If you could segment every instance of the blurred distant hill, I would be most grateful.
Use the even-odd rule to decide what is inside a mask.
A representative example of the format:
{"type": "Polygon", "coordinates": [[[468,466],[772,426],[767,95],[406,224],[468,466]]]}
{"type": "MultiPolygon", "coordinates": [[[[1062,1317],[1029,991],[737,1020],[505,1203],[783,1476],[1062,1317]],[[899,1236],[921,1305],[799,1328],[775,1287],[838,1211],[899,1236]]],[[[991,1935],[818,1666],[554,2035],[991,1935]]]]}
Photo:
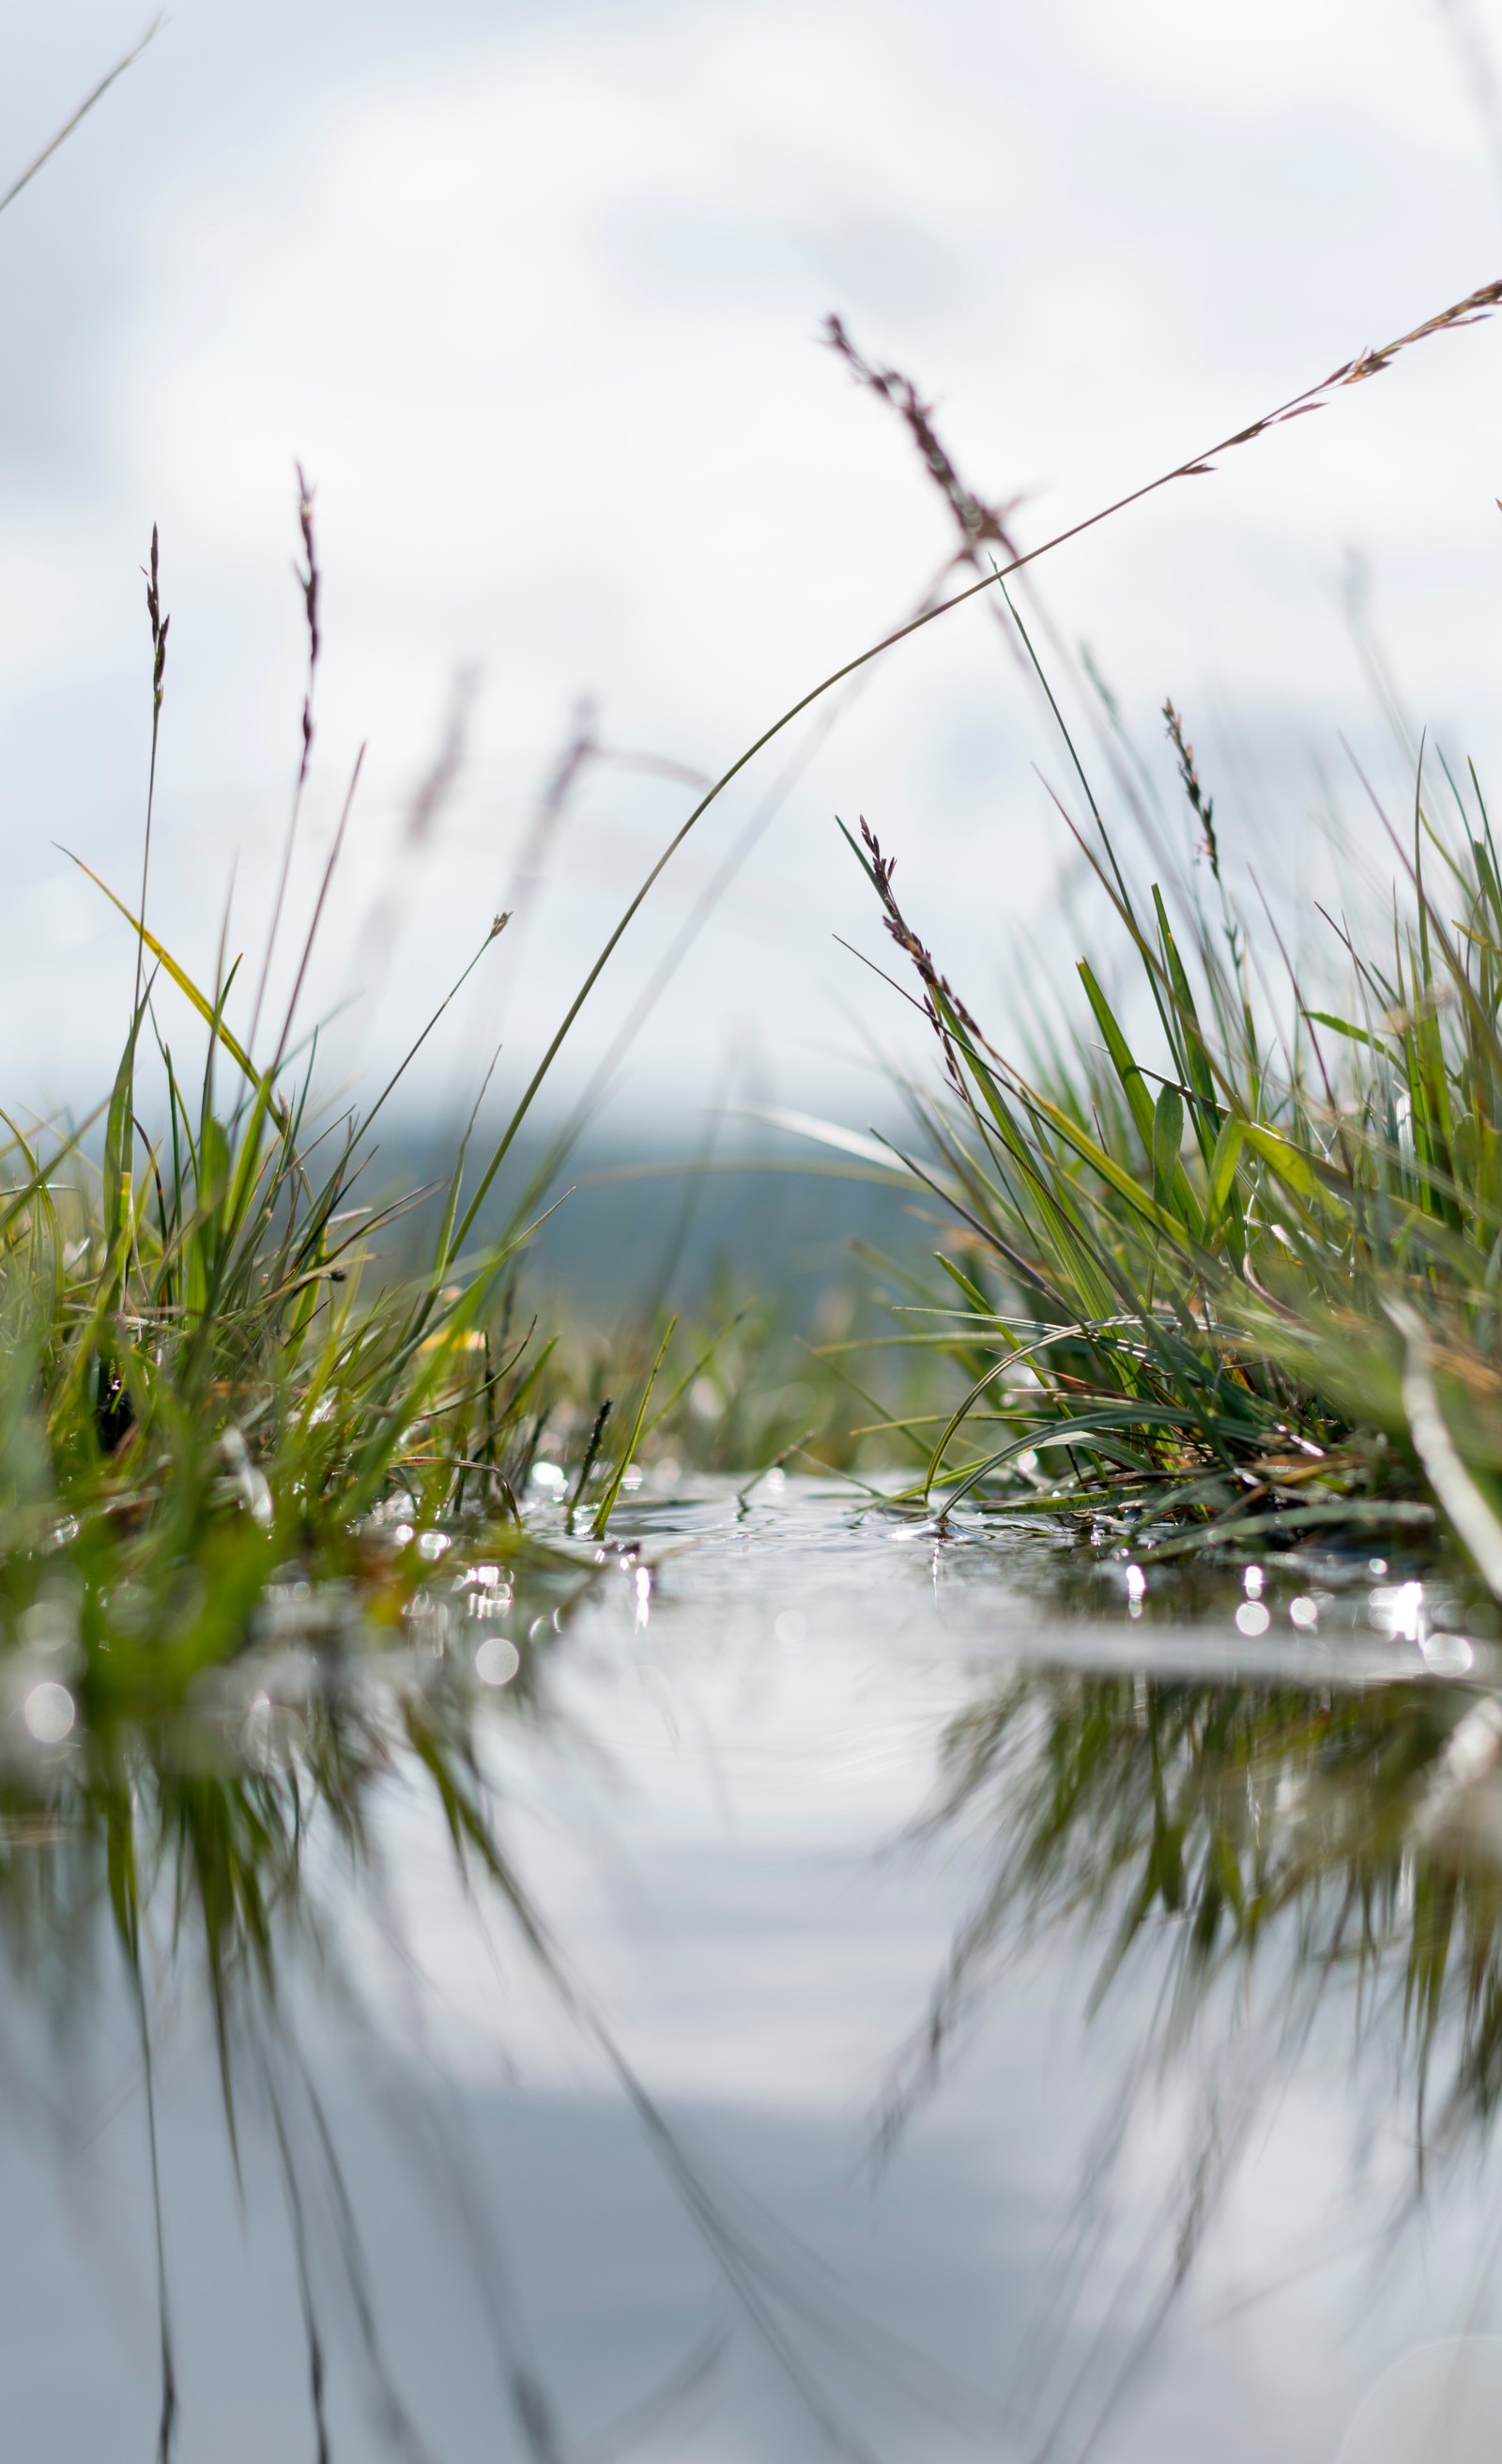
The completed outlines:
{"type": "MultiPolygon", "coordinates": [[[[556,1207],[530,1245],[529,1282],[535,1292],[552,1292],[600,1324],[660,1298],[693,1308],[717,1279],[728,1278],[739,1292],[777,1301],[785,1323],[807,1326],[827,1291],[869,1283],[873,1269],[854,1244],[907,1259],[933,1246],[933,1226],[924,1221],[925,1192],[828,1172],[838,1160],[809,1144],[729,1123],[708,1158],[649,1140],[591,1139],[577,1147],[539,1205],[556,1207]]],[[[441,1181],[451,1165],[458,1132],[452,1126],[425,1134],[410,1121],[383,1141],[365,1177],[371,1202],[441,1181]]],[[[476,1226],[475,1244],[499,1232],[540,1162],[542,1143],[535,1139],[510,1155],[476,1226]]],[[[376,1246],[394,1265],[418,1261],[435,1235],[443,1195],[436,1188],[402,1222],[381,1233],[376,1246]]]]}

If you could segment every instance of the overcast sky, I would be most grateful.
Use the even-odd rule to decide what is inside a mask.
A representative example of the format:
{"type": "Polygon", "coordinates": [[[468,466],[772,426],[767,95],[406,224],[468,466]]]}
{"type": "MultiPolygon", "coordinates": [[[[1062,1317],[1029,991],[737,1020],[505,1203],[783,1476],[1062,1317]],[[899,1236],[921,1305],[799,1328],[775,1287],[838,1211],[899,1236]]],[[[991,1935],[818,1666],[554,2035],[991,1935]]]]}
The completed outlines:
{"type": "MultiPolygon", "coordinates": [[[[54,850],[61,840],[134,899],[149,737],[149,649],[139,569],[157,519],[171,629],[150,913],[184,961],[210,974],[226,896],[253,978],[289,805],[302,682],[292,461],[316,478],[325,639],[314,775],[289,913],[305,921],[356,750],[370,742],[309,1012],[364,987],[330,1038],[339,1072],[377,1067],[446,987],[507,891],[578,696],[594,694],[603,744],[715,773],[798,693],[912,608],[952,546],[943,508],[897,425],[817,342],[832,309],[868,353],[916,376],[965,474],[1035,541],[1502,272],[1502,180],[1490,60],[1502,52],[1498,0],[182,0],[169,24],[0,223],[0,824],[6,870],[0,993],[7,1102],[91,1098],[107,1080],[133,973],[130,933],[54,850]],[[467,671],[474,682],[454,788],[415,846],[410,814],[467,671]]],[[[1376,858],[1380,826],[1347,787],[1340,735],[1396,778],[1343,606],[1350,554],[1368,560],[1372,609],[1413,719],[1485,764],[1497,747],[1501,322],[1434,341],[1387,374],[1050,558],[1036,579],[1063,642],[1086,637],[1153,759],[1165,691],[1186,707],[1234,854],[1286,884],[1305,858],[1321,766],[1376,858]]],[[[863,812],[899,855],[915,919],[980,1004],[1018,999],[1016,949],[1061,975],[1077,950],[1054,891],[1066,836],[1033,765],[1064,789],[1065,766],[984,607],[949,618],[883,661],[816,747],[635,1049],[620,1119],[655,1130],[712,1100],[731,1057],[741,1093],[871,1118],[861,1037],[902,1043],[902,1007],[832,936],[880,952],[868,895],[833,825],[863,812]]],[[[496,945],[413,1082],[426,1109],[468,1093],[504,1033],[497,1100],[526,1072],[623,901],[692,800],[680,779],[598,762],[579,777],[522,933],[496,945]]],[[[143,26],[142,0],[32,0],[0,32],[0,189],[143,26]]],[[[772,755],[707,818],[624,943],[587,1016],[568,1084],[593,1066],[781,767],[772,755]]]]}

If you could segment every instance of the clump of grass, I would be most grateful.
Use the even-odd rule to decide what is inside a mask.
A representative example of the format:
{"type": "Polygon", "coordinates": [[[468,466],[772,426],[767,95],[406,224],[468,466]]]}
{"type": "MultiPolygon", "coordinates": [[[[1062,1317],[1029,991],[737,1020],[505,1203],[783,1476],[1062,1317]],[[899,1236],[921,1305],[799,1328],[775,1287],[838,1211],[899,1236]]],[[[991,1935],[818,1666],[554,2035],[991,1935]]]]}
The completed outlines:
{"type": "MultiPolygon", "coordinates": [[[[11,1127],[0,1197],[0,1912],[19,1951],[107,1893],[139,2006],[146,2062],[153,1913],[170,1904],[170,1958],[191,1944],[212,2003],[230,2106],[237,2013],[275,1993],[278,1939],[304,1927],[303,1851],[316,1819],[363,1852],[370,1792],[398,1753],[427,1777],[461,1853],[509,1886],[474,1750],[473,1703],[496,1685],[520,1709],[534,1699],[536,1610],[562,1610],[598,1571],[529,1529],[520,1507],[551,1399],[555,1352],[515,1310],[514,1269],[526,1224],[474,1250],[460,1238],[468,1139],[459,1142],[425,1258],[400,1281],[382,1281],[375,1236],[410,1199],[378,1210],[359,1202],[373,1128],[403,1069],[363,1111],[316,1118],[316,1036],[299,1047],[295,1017],[344,834],[341,821],[282,1010],[272,1011],[270,939],[244,1041],[230,1023],[241,966],[222,960],[208,990],[120,899],[138,940],[138,984],[110,1099],[84,1130],[11,1127]],[[189,1077],[165,1007],[169,995],[198,1039],[189,1077]]],[[[298,473],[310,665],[294,803],[272,928],[281,920],[293,843],[313,751],[318,580],[311,492],[298,473]]],[[[155,537],[146,584],[151,631],[152,782],[167,680],[167,630],[155,537]]],[[[499,916],[458,980],[496,943],[499,916]]]]}
{"type": "MultiPolygon", "coordinates": [[[[110,891],[138,935],[137,992],[93,1170],[77,1132],[13,1131],[0,1224],[0,1305],[9,1336],[0,1478],[6,1518],[0,1572],[14,1615],[63,1562],[83,1586],[82,1624],[98,1642],[79,1681],[94,1710],[171,1701],[228,1652],[272,1571],[295,1559],[323,1576],[351,1575],[384,1507],[400,1493],[403,1522],[451,1526],[468,1514],[517,1520],[516,1490],[528,1472],[528,1407],[544,1364],[529,1329],[512,1342],[504,1322],[504,1287],[521,1229],[478,1257],[462,1257],[456,1230],[467,1156],[456,1156],[427,1265],[403,1287],[367,1291],[372,1237],[403,1205],[377,1212],[356,1201],[375,1122],[408,1065],[404,1062],[369,1110],[318,1125],[313,1115],[316,1036],[298,1049],[294,1022],[359,775],[356,770],[270,1057],[252,1058],[314,740],[311,697],[319,647],[311,495],[298,473],[311,669],[294,797],[272,922],[245,1043],[229,1023],[241,962],[223,966],[210,993],[110,891]],[[202,1034],[190,1079],[163,1022],[162,995],[175,989],[202,1034]],[[142,1064],[148,1041],[160,1059],[161,1131],[142,1125],[142,1064]]],[[[152,787],[163,697],[167,638],[155,534],[147,586],[152,636],[152,787]]],[[[506,925],[496,916],[460,982],[506,925]]]]}
{"type": "MultiPolygon", "coordinates": [[[[1498,1061],[1502,1061],[1502,914],[1496,849],[1478,781],[1433,761],[1445,820],[1437,822],[1420,756],[1410,836],[1390,830],[1398,871],[1392,924],[1360,947],[1348,923],[1323,919],[1345,983],[1337,1010],[1297,977],[1269,913],[1250,931],[1224,880],[1213,807],[1176,710],[1163,709],[1193,832],[1193,856],[1143,886],[1129,877],[1008,582],[1044,551],[1019,552],[1010,527],[1016,502],[992,507],[962,479],[912,379],[865,360],[834,318],[828,340],[861,386],[900,416],[958,537],[953,561],[982,574],[1011,648],[1062,734],[1086,810],[1075,831],[1121,935],[1078,963],[1082,998],[1070,1048],[1062,1056],[1041,1006],[1023,1036],[1048,1059],[1027,1069],[1003,1057],[936,965],[899,905],[890,859],[863,822],[857,849],[940,1044],[949,1100],[917,1099],[935,1169],[918,1174],[951,1210],[943,1263],[961,1297],[916,1339],[954,1359],[966,1384],[952,1412],[900,1424],[923,1469],[913,1496],[1073,1512],[1157,1555],[1386,1526],[1423,1532],[1440,1506],[1494,1591],[1502,1591],[1502,1530],[1489,1487],[1502,1472],[1502,1368],[1494,1300],[1502,1238],[1498,1061]]],[[[1238,431],[1214,452],[1242,445],[1390,366],[1399,353],[1495,305],[1492,285],[1238,431]]],[[[1086,654],[1077,659],[1032,602],[1051,659],[1076,668],[1104,717],[1100,741],[1116,785],[1162,863],[1163,840],[1115,707],[1086,654]]],[[[1108,510],[1210,468],[1202,454],[1108,510]]]]}
{"type": "MultiPolygon", "coordinates": [[[[1418,778],[1411,852],[1399,848],[1404,894],[1391,941],[1359,949],[1341,927],[1352,1017],[1318,1007],[1291,971],[1284,1033],[1223,879],[1213,812],[1176,712],[1165,706],[1206,871],[1173,888],[1132,889],[1072,742],[1068,747],[1089,812],[1081,838],[1157,1024],[1151,1056],[1136,1050],[1104,988],[1108,968],[1079,961],[1087,1018],[1070,1054],[1028,1072],[1001,1055],[942,974],[898,905],[890,861],[862,823],[861,859],[938,1037],[951,1100],[919,1104],[935,1168],[912,1167],[951,1211],[944,1264],[961,1297],[919,1337],[961,1368],[966,1387],[952,1413],[892,1424],[923,1464],[912,1497],[1077,1513],[1157,1554],[1387,1526],[1423,1533],[1440,1506],[1494,1591],[1502,1592],[1502,1528],[1486,1485],[1502,1471],[1494,1289],[1498,1253],[1499,902],[1496,852],[1478,781],[1443,776],[1452,812],[1438,828],[1418,778]]],[[[1010,528],[1016,502],[993,507],[961,478],[912,380],[866,361],[834,318],[827,337],[859,384],[901,417],[958,536],[953,561],[981,576],[917,622],[990,590],[1003,599],[1008,638],[1062,729],[1056,701],[1006,585],[1078,531],[1021,553],[1010,528]]],[[[1392,366],[1400,354],[1496,306],[1493,283],[1329,377],[1090,517],[1088,528],[1392,366]]],[[[1138,775],[1123,757],[1118,715],[1086,656],[1078,663],[1106,712],[1102,738],[1113,774],[1141,819],[1138,775]]]]}
{"type": "Polygon", "coordinates": [[[1442,774],[1448,815],[1438,816],[1420,774],[1411,835],[1393,841],[1402,889],[1384,939],[1363,943],[1347,924],[1327,926],[1347,996],[1329,1007],[1282,958],[1275,925],[1241,914],[1224,878],[1213,813],[1177,713],[1165,710],[1200,858],[1170,887],[1135,888],[1078,767],[1090,818],[1076,833],[1107,902],[1117,947],[1078,961],[1080,996],[1072,1047],[1029,1071],[1002,1054],[937,966],[899,903],[892,861],[864,824],[860,856],[939,1044],[948,1095],[920,1105],[955,1229],[941,1257],[956,1296],[927,1333],[965,1372],[965,1393],[925,1440],[919,1491],[1119,1521],[1145,1559],[1229,1540],[1254,1544],[1380,1527],[1422,1529],[1442,1507],[1493,1584],[1502,1571],[1502,1535],[1487,1491],[1502,1471],[1502,873],[1476,779],[1442,774]],[[1285,969],[1287,1000],[1273,998],[1258,938],[1285,969]],[[1120,955],[1136,990],[1107,998],[1120,955]]]}

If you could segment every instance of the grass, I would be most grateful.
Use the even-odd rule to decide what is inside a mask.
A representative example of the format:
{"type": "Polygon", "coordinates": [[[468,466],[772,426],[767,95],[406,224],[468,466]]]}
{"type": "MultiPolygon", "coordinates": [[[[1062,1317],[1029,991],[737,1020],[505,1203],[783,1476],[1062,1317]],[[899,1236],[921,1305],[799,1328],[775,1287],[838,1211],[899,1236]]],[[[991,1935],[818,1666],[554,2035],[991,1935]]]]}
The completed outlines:
{"type": "MultiPolygon", "coordinates": [[[[859,384],[902,419],[959,539],[953,562],[979,571],[1009,646],[1058,730],[1072,772],[1075,810],[1055,798],[1103,899],[1101,934],[1078,965],[1078,996],[1061,1037],[1051,984],[1016,1026],[1026,1062],[997,1046],[903,913],[891,858],[862,820],[860,843],[847,831],[940,1049],[941,1087],[907,1088],[925,1157],[903,1159],[945,1213],[945,1298],[922,1291],[907,1311],[910,1349],[947,1360],[961,1381],[951,1409],[892,1418],[916,1473],[910,1503],[1060,1514],[1148,1559],[1373,1533],[1453,1530],[1492,1591],[1502,1593],[1502,875],[1480,781],[1421,751],[1401,826],[1377,808],[1392,852],[1389,902],[1368,930],[1346,914],[1247,913],[1225,876],[1213,808],[1177,711],[1164,705],[1183,802],[1175,826],[1088,660],[1082,663],[1114,784],[1158,877],[1126,856],[1061,715],[1049,671],[1073,658],[1034,602],[1026,618],[1006,585],[1027,564],[1009,529],[1012,507],[991,508],[961,479],[911,379],[867,363],[836,319],[829,340],[859,384]]],[[[1230,438],[1240,446],[1391,363],[1397,353],[1495,304],[1490,288],[1230,438]]],[[[1201,473],[1213,457],[1199,456],[1152,484],[1201,473]]]]}
{"type": "Polygon", "coordinates": [[[868,829],[857,850],[941,1049],[946,1094],[917,1101],[955,1230],[940,1255],[953,1298],[925,1311],[913,1340],[945,1353],[967,1381],[956,1406],[923,1436],[917,1498],[1056,1508],[1129,1534],[1142,1562],[1224,1542],[1257,1550],[1317,1533],[1424,1529],[1441,1509],[1494,1588],[1502,1577],[1502,1534],[1493,1501],[1502,1457],[1502,888],[1491,824],[1475,778],[1440,773],[1441,814],[1421,772],[1409,831],[1391,834],[1400,884],[1382,938],[1362,942],[1347,922],[1326,918],[1327,938],[1346,976],[1339,1007],[1289,965],[1275,922],[1240,914],[1223,878],[1212,808],[1172,708],[1167,711],[1196,850],[1168,886],[1134,887],[1084,778],[1087,817],[1075,830],[1106,900],[1119,946],[1080,960],[1075,1034],[1030,1070],[1004,1056],[938,968],[900,905],[892,862],[868,829]]]}
{"type": "MultiPolygon", "coordinates": [[[[320,586],[312,492],[298,475],[308,665],[294,791],[269,937],[250,988],[238,958],[195,973],[151,928],[151,803],[170,668],[156,540],[149,571],[151,750],[139,897],[110,896],[136,937],[138,979],[110,1097],[82,1127],[9,1123],[0,1199],[0,1914],[22,1964],[106,1899],[137,2007],[150,2114],[153,1972],[195,1946],[216,2019],[231,2124],[239,2014],[276,2004],[279,1940],[306,1925],[306,1842],[315,1825],[367,1852],[372,1794],[398,1754],[431,1786],[460,1857],[510,1897],[526,1938],[542,1947],[501,1848],[472,1716],[490,1665],[519,1714],[534,1701],[535,1630],[610,1571],[618,1503],[652,1444],[754,1477],[781,1462],[846,1460],[858,1434],[832,1397],[853,1373],[833,1358],[765,1397],[774,1330],[727,1293],[703,1330],[675,1320],[665,1288],[607,1354],[542,1337],[519,1306],[517,1267],[570,1134],[509,1195],[495,1237],[480,1240],[532,1110],[601,974],[674,853],[752,759],[845,679],[1091,525],[1083,522],[1025,555],[957,479],[914,392],[837,336],[854,374],[902,412],[952,510],[974,579],[837,669],[766,728],[702,795],[625,905],[497,1136],[457,1144],[423,1259],[402,1281],[384,1280],[375,1243],[408,1202],[373,1210],[363,1193],[374,1128],[448,1002],[422,1026],[396,1076],[360,1113],[325,1116],[300,1005],[344,840],[337,832],[282,1008],[271,995],[316,728],[320,586]],[[570,1526],[542,1540],[522,1508],[545,1441],[570,1526]]],[[[1400,854],[1407,891],[1389,947],[1345,945],[1351,982],[1342,1011],[1299,991],[1270,1006],[1220,873],[1212,813],[1180,732],[1184,782],[1207,866],[1161,892],[1134,891],[1090,796],[1082,834],[1142,985],[1131,1012],[1084,967],[1082,1034],[1074,1051],[1029,1077],[1000,1056],[908,926],[877,839],[859,850],[940,1046],[949,1095],[920,1105],[957,1232],[943,1253],[953,1299],[915,1335],[923,1357],[959,1365],[965,1391],[931,1423],[856,1397],[918,1460],[912,1497],[1094,1518],[1149,1555],[1324,1529],[1426,1529],[1437,1502],[1502,1590],[1502,1543],[1485,1484],[1502,1472],[1496,1285],[1502,1269],[1502,877],[1475,782],[1447,782],[1443,823],[1422,781],[1400,854]]],[[[1222,440],[1230,451],[1502,300],[1494,283],[1222,440]]],[[[1207,465],[1198,453],[1090,518],[1099,522],[1207,465]]],[[[170,2452],[176,2401],[164,2290],[162,2456],[170,2452]]],[[[503,941],[499,915],[457,975],[454,993],[503,941]]]]}
{"type": "MultiPolygon", "coordinates": [[[[801,696],[707,787],[648,871],[584,976],[502,1131],[476,1157],[459,1142],[424,1262],[404,1284],[381,1284],[371,1243],[392,1213],[365,1212],[359,1186],[377,1120],[448,1004],[424,1024],[399,1072],[361,1114],[318,1118],[316,1036],[301,1040],[297,1013],[344,840],[341,820],[280,1016],[269,991],[316,732],[320,592],[312,493],[298,473],[308,666],[294,792],[268,943],[250,995],[235,960],[202,983],[149,925],[151,808],[170,639],[154,539],[149,575],[151,759],[138,909],[105,889],[137,937],[138,989],[94,1164],[80,1131],[12,1126],[0,1201],[0,1589],[9,1626],[15,1787],[74,1790],[114,1836],[121,1935],[135,1939],[122,1809],[152,1803],[151,1854],[170,1854],[202,1917],[216,1976],[265,1947],[255,1894],[227,1885],[218,1859],[226,1806],[197,1831],[177,1790],[177,1749],[226,1669],[253,1654],[274,1596],[306,1582],[350,1603],[337,1650],[316,1654],[326,1710],[351,1637],[403,1645],[429,1615],[440,1556],[451,1611],[481,1562],[516,1588],[593,1578],[558,1543],[541,1549],[519,1508],[544,1429],[567,1436],[573,1524],[601,1547],[639,1449],[690,1435],[696,1397],[729,1403],[757,1356],[754,1322],[731,1307],[705,1332],[670,1324],[665,1291],[614,1362],[571,1369],[517,1312],[515,1265],[572,1132],[555,1140],[484,1247],[475,1231],[554,1062],[624,935],[676,850],[754,757],[845,678],[1072,536],[1021,555],[957,479],[914,392],[835,335],[856,375],[902,410],[959,525],[965,561],[1000,545],[1008,561],[921,612],[801,696]],[[198,1037],[190,1067],[167,1027],[169,991],[198,1037]],[[144,1797],[120,1774],[144,1736],[154,1776],[144,1797]]],[[[1092,854],[1156,1010],[1164,1045],[1151,1077],[1087,968],[1084,988],[1106,1048],[1033,1086],[1000,1059],[909,930],[874,838],[862,856],[943,1049],[954,1103],[926,1112],[965,1239],[947,1260],[959,1305],[925,1341],[966,1370],[969,1391],[923,1445],[922,1491],[1114,1514],[1147,1551],[1235,1533],[1428,1514],[1421,1466],[1462,1529],[1492,1529],[1469,1464],[1491,1465],[1498,1415],[1490,1347],[1502,1053],[1495,1023],[1502,905],[1488,823],[1456,790],[1459,836],[1416,816],[1411,911],[1389,959],[1357,959],[1352,1017],[1333,1027],[1300,1001],[1287,1067],[1250,992],[1245,932],[1223,895],[1211,817],[1184,746],[1186,785],[1209,851],[1213,907],[1135,901],[1096,814],[1092,854]],[[1065,1481],[1016,1483],[1027,1453],[1070,1465],[1065,1481]],[[1448,866],[1453,924],[1426,885],[1448,866]]],[[[850,1445],[828,1399],[837,1374],[883,1428],[898,1422],[841,1368],[812,1372],[813,1413],[719,1414],[718,1459],[747,1473],[850,1445]]],[[[1222,440],[1227,451],[1388,367],[1402,352],[1496,305],[1494,283],[1222,440]]],[[[1090,518],[1099,520],[1206,467],[1199,453],[1090,518]]],[[[337,1819],[359,1825],[337,1751],[321,1767],[337,1819]]],[[[427,1756],[424,1687],[406,1701],[407,1742],[427,1756]]],[[[509,919],[497,915],[453,986],[485,961],[509,919]]]]}

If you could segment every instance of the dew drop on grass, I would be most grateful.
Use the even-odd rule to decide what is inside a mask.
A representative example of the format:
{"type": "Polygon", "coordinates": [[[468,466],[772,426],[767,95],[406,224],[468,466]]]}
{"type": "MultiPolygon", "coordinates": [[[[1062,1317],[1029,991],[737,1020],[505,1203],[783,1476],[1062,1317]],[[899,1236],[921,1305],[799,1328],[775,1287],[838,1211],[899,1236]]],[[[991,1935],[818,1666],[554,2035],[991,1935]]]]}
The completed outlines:
{"type": "Polygon", "coordinates": [[[1267,1632],[1271,1622],[1271,1612],[1260,1599],[1245,1599],[1235,1612],[1235,1624],[1242,1635],[1252,1638],[1258,1637],[1267,1632]]]}

